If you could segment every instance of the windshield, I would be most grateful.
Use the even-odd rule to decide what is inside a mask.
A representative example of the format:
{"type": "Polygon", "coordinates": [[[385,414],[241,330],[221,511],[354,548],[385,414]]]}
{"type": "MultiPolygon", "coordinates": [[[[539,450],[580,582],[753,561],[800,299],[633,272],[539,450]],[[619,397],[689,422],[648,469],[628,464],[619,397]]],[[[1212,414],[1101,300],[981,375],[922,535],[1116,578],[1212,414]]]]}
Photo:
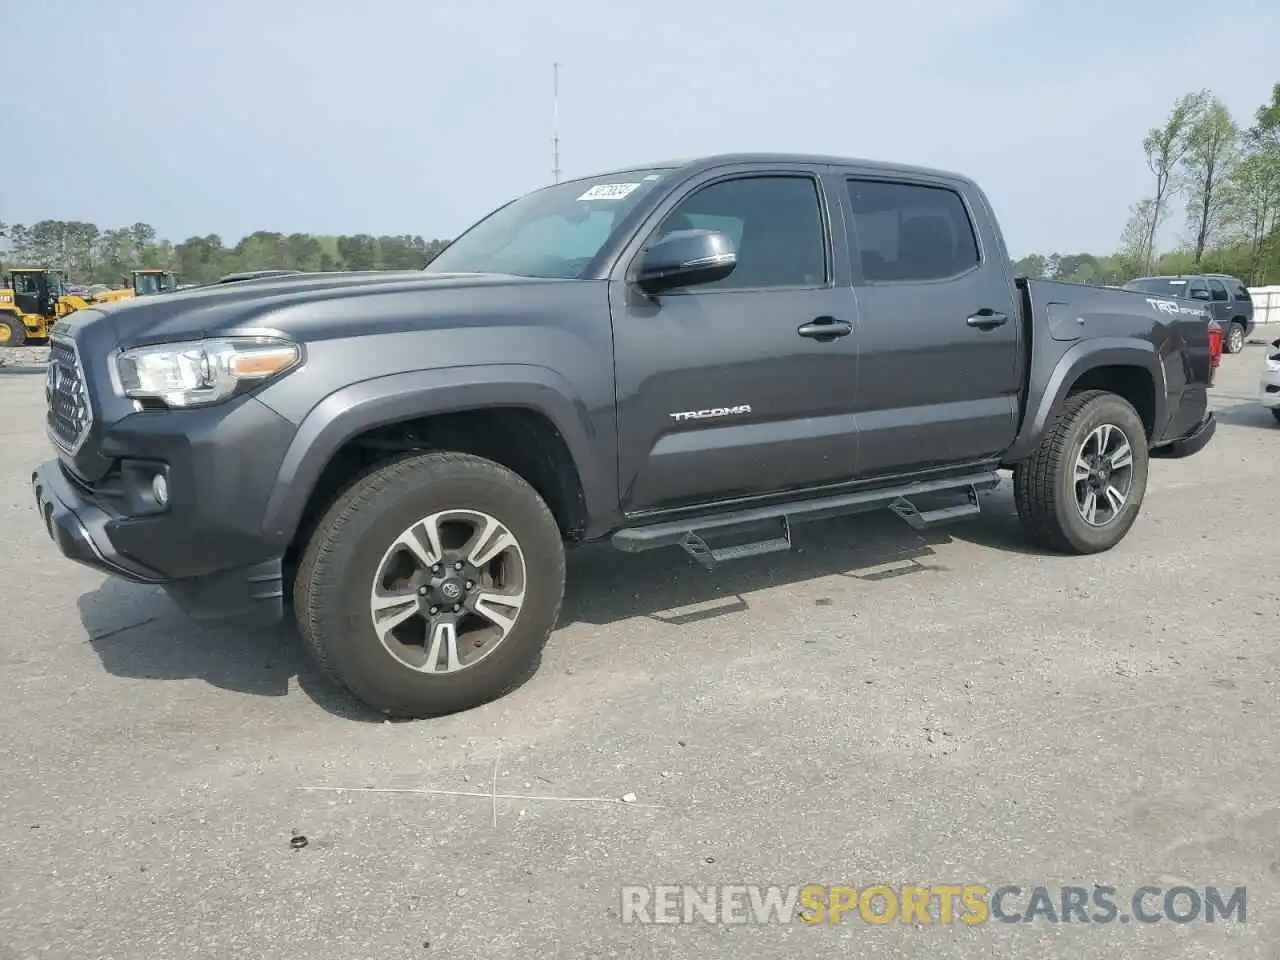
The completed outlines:
{"type": "Polygon", "coordinates": [[[434,258],[424,269],[430,273],[495,273],[529,277],[571,279],[579,278],[628,214],[669,173],[669,169],[643,169],[605,176],[577,180],[537,190],[506,205],[476,224],[434,258]]]}
{"type": "Polygon", "coordinates": [[[1187,280],[1179,278],[1142,278],[1131,281],[1124,285],[1126,289],[1174,297],[1189,298],[1187,280]]]}

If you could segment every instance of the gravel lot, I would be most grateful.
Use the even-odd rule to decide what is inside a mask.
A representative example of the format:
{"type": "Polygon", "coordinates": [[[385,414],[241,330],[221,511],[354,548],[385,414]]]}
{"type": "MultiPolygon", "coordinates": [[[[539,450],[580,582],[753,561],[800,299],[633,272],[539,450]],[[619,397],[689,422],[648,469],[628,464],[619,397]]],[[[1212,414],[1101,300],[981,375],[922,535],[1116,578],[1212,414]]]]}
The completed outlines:
{"type": "Polygon", "coordinates": [[[1120,548],[1092,559],[1043,556],[1025,547],[1006,485],[987,498],[982,518],[919,535],[889,515],[800,527],[794,555],[741,562],[712,577],[675,552],[632,558],[593,548],[573,557],[565,617],[535,678],[502,702],[436,722],[383,724],[327,688],[288,633],[239,634],[196,629],[154,591],[109,580],[59,558],[31,507],[29,468],[46,455],[40,352],[11,351],[0,371],[0,512],[5,515],[0,571],[0,958],[626,957],[1170,958],[1275,957],[1280,937],[1280,770],[1276,763],[1280,428],[1254,401],[1261,347],[1225,359],[1213,400],[1223,422],[1211,447],[1185,462],[1155,462],[1143,516],[1120,548]],[[868,925],[852,913],[842,925],[633,925],[618,918],[621,884],[849,884],[1113,885],[1125,899],[1137,885],[1248,886],[1246,923],[868,925]]]}

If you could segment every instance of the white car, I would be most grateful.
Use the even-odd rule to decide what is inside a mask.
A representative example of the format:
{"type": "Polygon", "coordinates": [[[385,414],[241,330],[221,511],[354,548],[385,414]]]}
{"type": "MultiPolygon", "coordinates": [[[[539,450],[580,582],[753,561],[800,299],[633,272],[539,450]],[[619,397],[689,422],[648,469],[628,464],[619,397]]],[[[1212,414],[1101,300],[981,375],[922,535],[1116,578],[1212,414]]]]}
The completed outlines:
{"type": "Polygon", "coordinates": [[[1280,422],[1280,338],[1270,342],[1267,346],[1260,388],[1260,400],[1265,407],[1269,408],[1276,419],[1280,422]]]}

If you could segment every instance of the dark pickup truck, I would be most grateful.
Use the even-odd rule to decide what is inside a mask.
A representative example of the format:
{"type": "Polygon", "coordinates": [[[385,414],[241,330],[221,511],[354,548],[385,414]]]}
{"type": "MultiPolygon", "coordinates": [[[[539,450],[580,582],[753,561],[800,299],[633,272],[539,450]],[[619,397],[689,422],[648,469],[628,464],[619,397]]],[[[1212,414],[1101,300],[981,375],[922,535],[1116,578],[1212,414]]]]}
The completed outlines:
{"type": "Polygon", "coordinates": [[[1194,455],[1213,436],[1207,315],[1198,304],[1144,294],[1016,278],[989,202],[973,181],[946,172],[825,157],[744,154],[649,166],[549,186],[508,203],[468,230],[421,271],[297,274],[171,293],[74,313],[55,326],[47,375],[48,432],[58,454],[31,477],[40,516],[65,556],[127,580],[161,586],[195,618],[274,622],[290,607],[322,666],[363,701],[391,715],[424,716],[463,709],[500,695],[529,671],[556,622],[564,590],[566,544],[607,539],[624,552],[679,545],[705,565],[790,547],[791,523],[886,507],[916,526],[974,514],[1002,468],[1012,468],[1017,507],[1032,540],[1054,550],[1088,554],[1114,547],[1138,517],[1151,457],[1194,455]]]}

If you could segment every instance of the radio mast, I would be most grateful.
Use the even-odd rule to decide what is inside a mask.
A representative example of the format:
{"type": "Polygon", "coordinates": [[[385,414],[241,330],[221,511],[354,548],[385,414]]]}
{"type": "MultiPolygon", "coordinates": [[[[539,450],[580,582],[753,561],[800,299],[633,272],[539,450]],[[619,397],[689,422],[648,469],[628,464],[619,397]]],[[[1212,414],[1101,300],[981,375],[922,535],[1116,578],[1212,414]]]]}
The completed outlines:
{"type": "Polygon", "coordinates": [[[559,112],[559,71],[561,64],[556,61],[553,65],[553,127],[552,131],[553,161],[553,174],[554,182],[559,183],[561,174],[560,161],[559,112]]]}

